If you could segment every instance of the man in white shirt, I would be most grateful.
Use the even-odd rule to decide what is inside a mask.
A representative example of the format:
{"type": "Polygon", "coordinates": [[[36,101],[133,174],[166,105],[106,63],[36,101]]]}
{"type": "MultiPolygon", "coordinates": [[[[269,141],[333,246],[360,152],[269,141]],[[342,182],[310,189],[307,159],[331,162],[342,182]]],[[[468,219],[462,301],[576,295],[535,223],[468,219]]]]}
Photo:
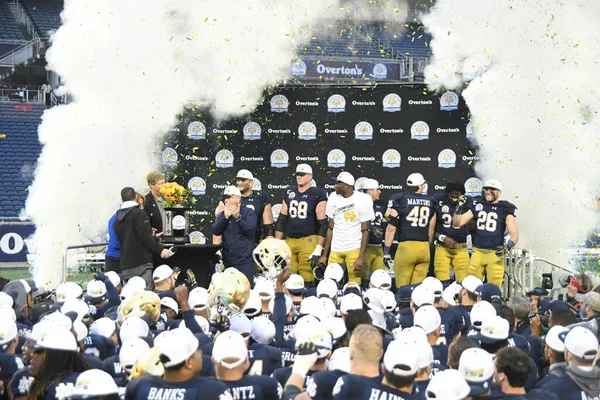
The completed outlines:
{"type": "Polygon", "coordinates": [[[361,271],[363,267],[365,253],[368,245],[370,224],[374,219],[373,202],[370,196],[353,190],[355,179],[349,172],[341,172],[336,179],[335,192],[329,196],[326,208],[326,214],[329,219],[329,228],[327,234],[324,253],[319,260],[320,263],[326,263],[329,250],[329,263],[346,264],[349,280],[361,284],[361,271]]]}

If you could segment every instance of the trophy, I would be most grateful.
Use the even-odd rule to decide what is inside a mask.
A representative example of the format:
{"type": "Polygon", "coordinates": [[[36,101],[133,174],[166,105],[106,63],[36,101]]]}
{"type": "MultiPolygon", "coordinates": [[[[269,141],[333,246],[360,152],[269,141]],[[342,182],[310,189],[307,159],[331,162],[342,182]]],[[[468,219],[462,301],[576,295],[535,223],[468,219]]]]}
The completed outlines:
{"type": "Polygon", "coordinates": [[[189,194],[189,190],[175,183],[165,183],[161,189],[164,199],[165,219],[163,229],[163,235],[162,242],[168,244],[186,244],[190,242],[188,235],[189,233],[189,222],[188,213],[190,208],[183,205],[189,194]]]}

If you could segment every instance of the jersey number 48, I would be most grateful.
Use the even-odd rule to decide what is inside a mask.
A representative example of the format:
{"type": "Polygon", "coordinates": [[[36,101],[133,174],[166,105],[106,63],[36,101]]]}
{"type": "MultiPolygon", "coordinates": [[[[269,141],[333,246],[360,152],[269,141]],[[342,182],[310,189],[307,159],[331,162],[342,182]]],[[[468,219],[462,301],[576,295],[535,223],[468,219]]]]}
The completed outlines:
{"type": "Polygon", "coordinates": [[[430,213],[430,207],[416,206],[411,209],[411,210],[406,217],[406,220],[410,222],[412,227],[426,227],[429,221],[430,213]]]}

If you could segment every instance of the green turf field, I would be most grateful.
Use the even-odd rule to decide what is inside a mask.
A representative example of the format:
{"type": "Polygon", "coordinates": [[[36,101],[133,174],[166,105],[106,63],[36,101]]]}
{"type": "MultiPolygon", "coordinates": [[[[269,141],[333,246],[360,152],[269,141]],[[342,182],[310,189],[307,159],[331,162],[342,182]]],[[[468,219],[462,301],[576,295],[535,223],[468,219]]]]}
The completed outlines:
{"type": "MultiPolygon", "coordinates": [[[[0,277],[2,277],[11,280],[23,279],[27,279],[31,278],[31,275],[28,266],[25,265],[21,267],[0,267],[0,277]]],[[[84,284],[84,290],[88,281],[93,280],[93,272],[86,272],[82,273],[76,272],[78,273],[69,273],[67,277],[67,281],[72,281],[84,284]]]]}

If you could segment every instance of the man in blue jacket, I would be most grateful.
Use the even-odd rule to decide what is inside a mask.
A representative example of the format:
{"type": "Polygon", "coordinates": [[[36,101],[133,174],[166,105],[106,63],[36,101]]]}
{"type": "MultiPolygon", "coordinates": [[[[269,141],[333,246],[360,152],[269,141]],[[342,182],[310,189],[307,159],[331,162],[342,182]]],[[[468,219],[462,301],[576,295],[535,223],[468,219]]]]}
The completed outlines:
{"type": "Polygon", "coordinates": [[[213,235],[222,236],[223,256],[223,263],[225,268],[234,267],[246,275],[252,287],[255,267],[252,255],[255,245],[257,217],[256,213],[251,209],[247,207],[240,207],[241,197],[240,191],[237,187],[231,186],[227,186],[224,192],[224,210],[217,214],[215,222],[213,225],[213,235]]]}

